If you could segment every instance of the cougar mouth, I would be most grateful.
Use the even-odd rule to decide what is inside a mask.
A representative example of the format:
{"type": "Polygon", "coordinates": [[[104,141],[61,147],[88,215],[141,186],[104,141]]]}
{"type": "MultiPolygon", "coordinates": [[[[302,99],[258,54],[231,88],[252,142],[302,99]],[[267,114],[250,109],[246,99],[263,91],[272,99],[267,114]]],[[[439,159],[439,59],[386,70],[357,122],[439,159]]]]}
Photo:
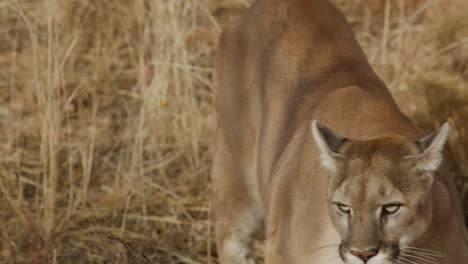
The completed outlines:
{"type": "MultiPolygon", "coordinates": [[[[380,258],[378,260],[391,261],[388,263],[396,263],[400,256],[400,249],[397,243],[392,243],[389,247],[382,243],[379,248],[375,248],[363,251],[358,251],[352,250],[348,247],[347,243],[343,241],[339,246],[338,251],[339,249],[339,254],[342,260],[347,263],[351,257],[357,260],[361,259],[360,260],[364,263],[370,263],[374,259],[380,258]]],[[[354,260],[352,263],[356,263],[354,260]]]]}

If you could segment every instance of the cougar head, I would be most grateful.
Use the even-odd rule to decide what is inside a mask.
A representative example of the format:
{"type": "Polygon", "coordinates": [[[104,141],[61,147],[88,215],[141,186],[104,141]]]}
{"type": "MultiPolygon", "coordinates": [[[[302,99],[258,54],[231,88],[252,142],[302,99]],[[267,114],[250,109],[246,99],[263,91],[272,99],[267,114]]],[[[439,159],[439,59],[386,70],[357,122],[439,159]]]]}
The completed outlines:
{"type": "Polygon", "coordinates": [[[438,168],[442,161],[442,150],[448,136],[449,126],[446,122],[439,130],[415,142],[406,139],[400,136],[389,136],[373,138],[368,140],[352,140],[339,135],[323,125],[318,121],[312,121],[312,128],[313,136],[320,150],[322,166],[328,169],[330,173],[328,192],[329,215],[342,240],[339,249],[340,257],[348,264],[386,264],[395,263],[401,257],[401,250],[409,246],[427,230],[432,220],[432,207],[430,193],[434,177],[433,173],[438,168]]]}

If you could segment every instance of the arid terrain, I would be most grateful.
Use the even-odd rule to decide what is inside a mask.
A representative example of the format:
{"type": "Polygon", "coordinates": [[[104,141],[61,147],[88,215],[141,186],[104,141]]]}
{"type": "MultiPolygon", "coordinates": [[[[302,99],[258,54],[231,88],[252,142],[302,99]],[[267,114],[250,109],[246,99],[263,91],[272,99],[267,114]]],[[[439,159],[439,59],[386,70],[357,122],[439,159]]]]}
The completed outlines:
{"type": "MultiPolygon", "coordinates": [[[[211,154],[216,123],[213,102],[213,58],[222,27],[243,12],[252,0],[82,0],[0,0],[0,263],[217,263],[209,209],[211,154]]],[[[333,0],[346,15],[374,69],[387,84],[403,111],[429,132],[448,120],[453,125],[445,155],[451,173],[455,178],[468,215],[468,0],[333,0]]]]}

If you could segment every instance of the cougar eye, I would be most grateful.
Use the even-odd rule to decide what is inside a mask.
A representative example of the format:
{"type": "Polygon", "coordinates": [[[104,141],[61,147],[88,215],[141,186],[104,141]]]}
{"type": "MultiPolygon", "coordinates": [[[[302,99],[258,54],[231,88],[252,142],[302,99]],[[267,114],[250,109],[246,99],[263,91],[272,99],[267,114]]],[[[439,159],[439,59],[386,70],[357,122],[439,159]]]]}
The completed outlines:
{"type": "Polygon", "coordinates": [[[382,210],[383,210],[384,215],[385,214],[392,214],[396,213],[399,209],[401,205],[397,204],[391,204],[389,205],[384,205],[382,210]]]}
{"type": "Polygon", "coordinates": [[[350,207],[342,204],[336,204],[338,208],[341,212],[346,214],[350,214],[350,207]]]}

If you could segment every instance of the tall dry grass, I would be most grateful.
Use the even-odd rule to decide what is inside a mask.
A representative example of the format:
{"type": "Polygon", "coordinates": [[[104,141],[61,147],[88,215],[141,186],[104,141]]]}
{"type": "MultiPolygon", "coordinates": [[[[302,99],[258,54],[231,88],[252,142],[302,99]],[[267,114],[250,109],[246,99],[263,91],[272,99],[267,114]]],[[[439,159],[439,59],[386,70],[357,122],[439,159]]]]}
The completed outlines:
{"type": "MultiPolygon", "coordinates": [[[[213,56],[221,27],[242,12],[251,1],[243,0],[116,0],[112,1],[0,0],[0,260],[4,263],[216,263],[216,258],[210,231],[209,201],[209,176],[211,146],[215,124],[212,103],[213,56]]],[[[335,0],[347,16],[373,66],[389,86],[401,107],[429,131],[448,119],[455,127],[450,138],[448,156],[451,169],[466,200],[468,189],[468,96],[468,29],[467,25],[468,3],[462,0],[393,1],[335,0]]]]}

